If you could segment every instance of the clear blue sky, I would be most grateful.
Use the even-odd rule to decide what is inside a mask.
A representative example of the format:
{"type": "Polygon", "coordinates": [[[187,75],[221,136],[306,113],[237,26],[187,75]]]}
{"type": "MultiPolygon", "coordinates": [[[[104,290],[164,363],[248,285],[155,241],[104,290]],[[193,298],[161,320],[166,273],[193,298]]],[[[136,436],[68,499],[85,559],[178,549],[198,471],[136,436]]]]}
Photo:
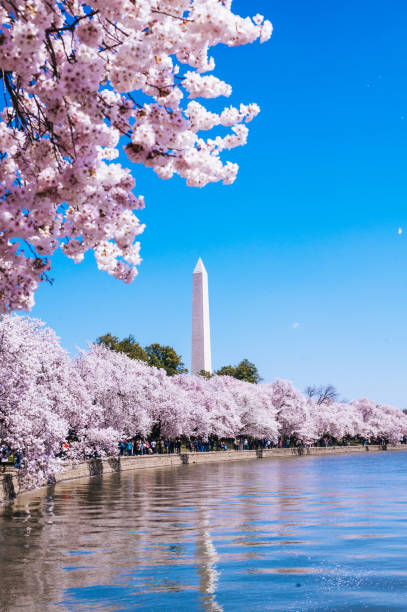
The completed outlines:
{"type": "Polygon", "coordinates": [[[162,181],[150,171],[133,166],[139,193],[145,194],[147,207],[140,216],[148,227],[141,238],[143,262],[138,279],[129,287],[98,271],[92,254],[83,264],[75,265],[59,254],[54,261],[55,286],[40,288],[32,314],[52,325],[70,352],[108,331],[121,337],[132,333],[143,345],[156,341],[174,346],[190,366],[191,275],[198,256],[202,256],[209,274],[214,368],[248,358],[257,364],[265,382],[279,376],[291,380],[301,389],[312,383],[334,383],[346,399],[365,395],[406,408],[407,338],[407,172],[407,5],[405,1],[295,0],[235,0],[234,9],[242,15],[262,13],[272,20],[275,30],[270,43],[233,49],[215,49],[218,76],[233,84],[233,96],[225,104],[258,101],[263,112],[251,125],[248,146],[228,153],[228,158],[240,164],[240,173],[234,186],[211,185],[201,190],[186,187],[182,180],[162,181]]]}

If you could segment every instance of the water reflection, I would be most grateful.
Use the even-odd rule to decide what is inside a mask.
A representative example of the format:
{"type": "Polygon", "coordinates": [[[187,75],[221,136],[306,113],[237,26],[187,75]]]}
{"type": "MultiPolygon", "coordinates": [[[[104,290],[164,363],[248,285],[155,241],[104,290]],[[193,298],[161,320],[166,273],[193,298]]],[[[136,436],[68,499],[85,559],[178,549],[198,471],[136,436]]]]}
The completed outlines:
{"type": "Polygon", "coordinates": [[[210,527],[209,510],[207,506],[203,506],[198,514],[199,520],[195,556],[197,567],[197,572],[200,578],[199,585],[199,591],[203,607],[209,612],[223,612],[223,607],[218,604],[215,599],[216,588],[219,577],[219,573],[216,568],[216,564],[218,560],[218,556],[209,531],[210,527]]]}
{"type": "Polygon", "coordinates": [[[241,462],[229,464],[181,466],[177,468],[114,475],[62,484],[57,487],[21,498],[0,512],[0,610],[5,612],[18,609],[45,610],[56,607],[62,610],[203,610],[209,612],[236,610],[407,610],[407,573],[405,566],[407,535],[405,474],[407,452],[363,456],[313,457],[241,462]]]}

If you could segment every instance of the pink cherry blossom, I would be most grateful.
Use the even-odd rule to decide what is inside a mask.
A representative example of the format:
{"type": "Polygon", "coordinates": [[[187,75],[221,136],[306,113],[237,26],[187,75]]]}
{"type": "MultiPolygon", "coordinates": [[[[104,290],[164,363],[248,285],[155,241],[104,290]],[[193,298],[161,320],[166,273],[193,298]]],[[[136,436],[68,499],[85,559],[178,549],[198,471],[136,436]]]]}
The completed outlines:
{"type": "Polygon", "coordinates": [[[231,0],[90,0],[3,0],[0,9],[0,60],[5,102],[0,118],[0,195],[3,201],[0,217],[0,313],[31,308],[34,303],[34,294],[40,282],[50,280],[51,256],[59,248],[76,263],[82,261],[87,250],[93,251],[99,268],[128,284],[134,279],[141,261],[138,237],[145,229],[135,213],[144,207],[143,197],[134,193],[136,182],[128,170],[115,160],[123,148],[130,160],[153,169],[163,180],[178,174],[191,186],[201,187],[213,182],[234,183],[238,169],[237,164],[221,159],[222,152],[246,144],[248,131],[246,125],[260,111],[256,104],[227,107],[220,114],[210,113],[195,98],[204,99],[231,95],[231,86],[210,73],[216,67],[209,48],[221,44],[231,47],[270,39],[272,25],[260,15],[243,18],[231,12],[231,0]],[[204,132],[218,126],[231,128],[228,134],[206,139],[204,132]]]}
{"type": "Polygon", "coordinates": [[[22,464],[21,475],[27,485],[31,486],[43,481],[59,468],[57,455],[61,452],[61,445],[72,427],[79,433],[85,428],[87,412],[91,406],[83,383],[67,353],[60,347],[56,334],[39,320],[14,316],[4,316],[0,322],[0,440],[6,441],[9,446],[22,454],[22,464]]]}

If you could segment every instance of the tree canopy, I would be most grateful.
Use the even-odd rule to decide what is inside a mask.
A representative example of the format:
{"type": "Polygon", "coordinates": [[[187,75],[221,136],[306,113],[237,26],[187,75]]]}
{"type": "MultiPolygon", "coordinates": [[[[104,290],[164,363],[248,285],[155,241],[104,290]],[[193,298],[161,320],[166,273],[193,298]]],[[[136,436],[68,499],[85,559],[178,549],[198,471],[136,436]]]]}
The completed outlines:
{"type": "Polygon", "coordinates": [[[105,345],[110,349],[114,351],[124,353],[131,359],[143,361],[154,367],[164,369],[169,376],[186,373],[187,371],[180,355],[170,346],[165,346],[158,343],[154,343],[143,348],[135,339],[133,335],[129,335],[128,337],[121,340],[109,333],[97,338],[96,343],[105,345]]]}
{"type": "Polygon", "coordinates": [[[259,374],[257,367],[251,362],[247,359],[243,359],[240,363],[235,366],[229,365],[224,366],[215,372],[216,374],[222,376],[230,376],[240,380],[252,383],[257,384],[262,380],[259,374]]]}
{"type": "Polygon", "coordinates": [[[171,346],[164,346],[157,343],[154,343],[144,348],[148,357],[148,361],[149,365],[159,368],[163,368],[169,376],[173,376],[177,374],[182,374],[188,371],[185,366],[180,355],[179,356],[171,346]]]}
{"type": "Polygon", "coordinates": [[[209,371],[202,369],[198,372],[198,376],[200,376],[204,378],[208,379],[212,378],[213,374],[212,375],[209,371]]]}
{"type": "Polygon", "coordinates": [[[125,353],[129,358],[148,362],[148,356],[146,352],[136,340],[133,335],[129,335],[128,337],[121,340],[117,337],[108,333],[96,339],[96,344],[103,344],[113,351],[125,353]]]}

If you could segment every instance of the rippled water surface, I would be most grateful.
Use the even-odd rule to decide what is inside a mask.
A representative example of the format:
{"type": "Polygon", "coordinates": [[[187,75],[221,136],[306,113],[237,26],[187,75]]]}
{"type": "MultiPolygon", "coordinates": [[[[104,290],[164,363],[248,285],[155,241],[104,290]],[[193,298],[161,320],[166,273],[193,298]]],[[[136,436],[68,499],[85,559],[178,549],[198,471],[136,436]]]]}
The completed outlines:
{"type": "Polygon", "coordinates": [[[228,464],[194,465],[132,473],[124,473],[61,484],[54,489],[29,495],[0,510],[0,610],[176,610],[234,611],[269,610],[407,610],[407,452],[382,453],[357,456],[300,457],[233,462],[228,464]]]}

